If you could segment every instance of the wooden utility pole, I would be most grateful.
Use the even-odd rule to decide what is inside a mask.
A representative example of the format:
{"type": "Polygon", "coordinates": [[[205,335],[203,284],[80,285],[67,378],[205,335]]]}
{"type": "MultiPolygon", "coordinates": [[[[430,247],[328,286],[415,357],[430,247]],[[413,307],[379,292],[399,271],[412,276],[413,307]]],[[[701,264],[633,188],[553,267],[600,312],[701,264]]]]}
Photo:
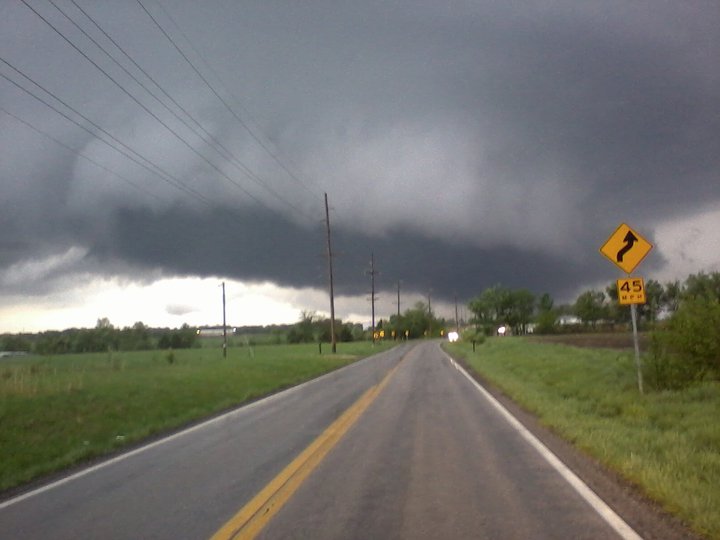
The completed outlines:
{"type": "Polygon", "coordinates": [[[223,280],[222,285],[222,292],[223,314],[223,358],[227,358],[227,338],[226,315],[226,308],[225,287],[225,283],[223,280]]]}
{"type": "Polygon", "coordinates": [[[331,234],[329,214],[328,197],[326,192],[324,196],[326,220],[327,244],[327,250],[329,273],[330,312],[330,323],[331,345],[332,353],[336,353],[335,318],[334,299],[333,274],[332,259],[333,257],[331,243],[331,234]]]}
{"type": "Polygon", "coordinates": [[[456,327],[456,331],[459,335],[459,327],[458,308],[458,302],[457,295],[455,295],[455,315],[456,327]]]}
{"type": "Polygon", "coordinates": [[[374,266],[374,253],[371,251],[370,271],[368,272],[371,278],[371,310],[372,342],[374,345],[375,341],[375,276],[376,272],[374,266]]]}
{"type": "Polygon", "coordinates": [[[401,310],[400,305],[400,287],[401,283],[402,282],[398,281],[397,286],[397,312],[398,322],[400,319],[401,310]]]}
{"type": "Polygon", "coordinates": [[[432,336],[432,316],[431,301],[431,297],[432,289],[429,289],[428,294],[428,311],[429,323],[428,321],[429,327],[428,332],[430,339],[432,336]]]}

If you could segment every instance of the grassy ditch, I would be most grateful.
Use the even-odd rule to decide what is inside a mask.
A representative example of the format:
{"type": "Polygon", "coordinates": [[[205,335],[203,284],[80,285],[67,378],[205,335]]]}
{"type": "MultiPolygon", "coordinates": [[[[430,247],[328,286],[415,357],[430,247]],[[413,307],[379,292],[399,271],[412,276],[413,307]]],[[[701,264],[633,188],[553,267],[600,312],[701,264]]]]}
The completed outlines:
{"type": "Polygon", "coordinates": [[[365,342],[340,344],[336,355],[329,354],[330,346],[326,344],[319,356],[317,344],[230,348],[225,360],[220,350],[198,349],[167,351],[121,352],[44,357],[36,356],[0,360],[0,490],[4,490],[88,459],[112,452],[124,446],[253,399],[312,378],[390,346],[378,344],[375,348],[365,342]]]}
{"type": "Polygon", "coordinates": [[[473,353],[471,344],[459,343],[445,345],[451,354],[464,358],[468,364],[528,410],[536,414],[544,424],[642,489],[644,493],[687,522],[698,532],[712,538],[720,538],[720,386],[715,382],[700,383],[685,390],[638,393],[632,352],[579,348],[563,345],[534,343],[521,337],[488,340],[473,353]]]}

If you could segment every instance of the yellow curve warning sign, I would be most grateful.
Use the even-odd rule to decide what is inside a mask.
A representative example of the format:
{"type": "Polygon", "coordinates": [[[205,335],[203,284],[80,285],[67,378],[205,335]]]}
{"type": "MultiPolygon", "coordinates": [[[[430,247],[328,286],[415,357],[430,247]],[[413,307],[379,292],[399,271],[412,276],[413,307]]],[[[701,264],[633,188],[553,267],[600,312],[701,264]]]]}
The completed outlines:
{"type": "Polygon", "coordinates": [[[653,245],[638,233],[623,222],[600,248],[600,252],[621,269],[628,274],[632,272],[652,249],[653,245]]]}

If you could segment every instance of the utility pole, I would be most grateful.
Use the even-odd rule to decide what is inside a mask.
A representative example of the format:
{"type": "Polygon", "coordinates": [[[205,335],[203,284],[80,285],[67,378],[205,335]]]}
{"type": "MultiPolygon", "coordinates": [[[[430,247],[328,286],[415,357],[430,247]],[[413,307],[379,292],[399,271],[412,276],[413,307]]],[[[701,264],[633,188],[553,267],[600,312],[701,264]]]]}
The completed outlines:
{"type": "Polygon", "coordinates": [[[459,335],[459,327],[458,308],[458,302],[457,295],[455,295],[455,315],[456,327],[456,331],[459,335]]]}
{"type": "Polygon", "coordinates": [[[400,291],[401,281],[397,281],[397,314],[398,320],[399,322],[401,312],[400,301],[400,291]]]}
{"type": "Polygon", "coordinates": [[[226,306],[225,287],[225,283],[223,280],[222,285],[222,292],[223,314],[223,358],[227,358],[227,338],[226,315],[226,306]]]}
{"type": "Polygon", "coordinates": [[[374,253],[371,251],[370,271],[368,272],[371,278],[371,309],[372,317],[371,321],[372,329],[372,342],[374,346],[375,340],[375,276],[376,272],[374,266],[374,253]]]}
{"type": "Polygon", "coordinates": [[[432,289],[429,289],[428,294],[428,312],[429,322],[428,320],[429,327],[428,332],[429,336],[428,337],[432,338],[432,316],[431,301],[431,297],[432,289]]]}
{"type": "Polygon", "coordinates": [[[326,220],[327,244],[327,251],[329,271],[329,282],[330,304],[330,323],[331,345],[332,354],[336,353],[335,319],[334,299],[333,276],[332,260],[331,235],[329,214],[328,197],[326,192],[324,196],[326,220]]]}

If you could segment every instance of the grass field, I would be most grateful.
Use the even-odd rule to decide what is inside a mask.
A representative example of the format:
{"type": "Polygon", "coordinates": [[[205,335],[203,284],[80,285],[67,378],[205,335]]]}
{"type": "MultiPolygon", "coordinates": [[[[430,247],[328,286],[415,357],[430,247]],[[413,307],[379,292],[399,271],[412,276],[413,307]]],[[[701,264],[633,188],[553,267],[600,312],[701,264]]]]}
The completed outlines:
{"type": "Polygon", "coordinates": [[[318,344],[229,348],[227,360],[218,349],[194,349],[173,351],[119,352],[48,357],[32,356],[0,360],[0,490],[11,488],[37,477],[113,451],[146,438],[314,377],[391,346],[379,344],[372,348],[369,342],[338,344],[338,354],[331,356],[329,343],[323,346],[323,355],[318,354],[318,344]]]}
{"type": "Polygon", "coordinates": [[[537,343],[523,338],[494,338],[473,350],[471,344],[461,343],[445,345],[451,354],[464,358],[473,369],[492,382],[525,408],[538,416],[544,424],[639,487],[644,493],[687,522],[698,532],[712,538],[720,538],[720,383],[708,382],[680,391],[647,392],[643,397],[638,393],[632,352],[572,347],[566,345],[537,343]]]}

